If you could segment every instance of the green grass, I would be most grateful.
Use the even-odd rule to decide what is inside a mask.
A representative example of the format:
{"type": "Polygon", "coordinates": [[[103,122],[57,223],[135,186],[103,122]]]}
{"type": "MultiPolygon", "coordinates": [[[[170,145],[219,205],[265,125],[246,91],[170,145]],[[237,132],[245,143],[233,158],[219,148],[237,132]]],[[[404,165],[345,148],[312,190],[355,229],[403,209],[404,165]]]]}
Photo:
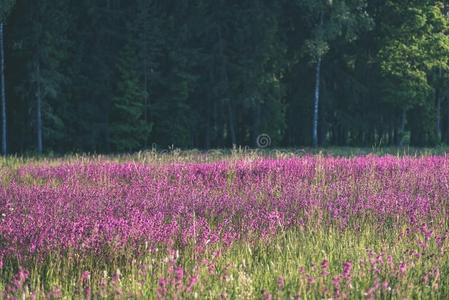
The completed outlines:
{"type": "MultiPolygon", "coordinates": [[[[316,227],[312,228],[291,230],[265,240],[257,240],[238,243],[223,252],[217,244],[201,253],[192,245],[171,255],[162,249],[154,250],[136,260],[132,251],[114,255],[114,259],[97,260],[95,256],[57,255],[48,258],[45,263],[36,262],[29,279],[30,287],[17,293],[18,298],[32,291],[37,292],[38,298],[43,297],[45,291],[61,291],[61,299],[84,299],[88,286],[92,287],[92,294],[101,299],[157,299],[159,279],[175,280],[176,275],[169,267],[182,267],[185,273],[182,283],[172,284],[162,296],[168,298],[179,298],[218,299],[223,296],[229,299],[264,299],[263,291],[274,298],[289,299],[296,297],[303,299],[321,299],[336,298],[336,291],[332,280],[343,272],[343,264],[348,261],[352,263],[350,278],[340,280],[340,298],[361,299],[369,298],[370,289],[379,285],[372,294],[373,298],[442,299],[449,295],[449,254],[440,250],[449,248],[448,242],[441,248],[436,246],[434,241],[429,241],[424,249],[419,243],[423,238],[418,235],[404,237],[404,228],[383,231],[368,225],[360,230],[316,227]],[[187,289],[191,276],[198,276],[198,281],[191,291],[187,289]],[[329,274],[323,274],[322,261],[329,260],[329,274]],[[81,279],[83,271],[91,272],[90,278],[83,283],[81,279]],[[407,266],[403,274],[400,270],[401,261],[407,266]],[[370,263],[370,259],[378,260],[376,268],[370,263]],[[119,278],[113,278],[117,272],[121,274],[119,278]]],[[[11,277],[11,273],[3,269],[2,278],[11,277]]]]}
{"type": "MultiPolygon", "coordinates": [[[[373,222],[355,223],[343,230],[336,225],[328,227],[318,224],[308,224],[308,228],[298,228],[280,232],[275,236],[262,239],[256,237],[237,243],[226,249],[217,244],[205,249],[199,249],[193,245],[181,248],[174,247],[171,254],[163,247],[156,249],[129,249],[119,253],[105,250],[102,254],[54,253],[43,260],[35,259],[27,263],[27,268],[30,273],[26,283],[10,294],[18,299],[30,299],[34,296],[38,299],[85,299],[89,297],[99,299],[149,299],[164,298],[193,299],[270,299],[293,299],[298,297],[302,299],[364,299],[368,298],[399,299],[449,299],[449,240],[444,240],[442,245],[437,245],[435,238],[426,241],[420,233],[415,231],[407,235],[405,226],[380,228],[373,222]],[[338,293],[334,281],[337,276],[343,277],[343,265],[348,262],[352,264],[351,276],[341,280],[338,293]],[[175,268],[182,268],[184,273],[182,280],[176,277],[175,268]],[[161,280],[173,281],[165,291],[161,286],[161,280]],[[329,262],[329,274],[321,267],[324,260],[329,262]],[[190,289],[189,285],[196,275],[198,280],[190,289]],[[90,272],[88,278],[82,279],[83,272],[90,272]],[[406,268],[401,271],[401,263],[406,268]]],[[[58,164],[62,162],[102,160],[133,161],[156,163],[204,161],[250,158],[264,156],[285,157],[304,154],[290,150],[271,150],[261,151],[237,149],[232,151],[218,151],[205,154],[197,151],[174,152],[167,154],[148,152],[118,156],[67,156],[62,158],[46,157],[12,157],[0,159],[0,172],[2,184],[6,184],[17,168],[26,164],[58,164]]],[[[320,153],[324,155],[353,156],[369,154],[380,155],[443,155],[449,148],[442,147],[434,149],[390,148],[382,149],[339,148],[311,150],[306,148],[304,153],[320,153]]],[[[16,261],[8,261],[0,271],[0,292],[10,285],[21,263],[16,261]]],[[[449,229],[446,219],[433,220],[435,236],[446,236],[449,229]]]]}
{"type": "Polygon", "coordinates": [[[14,169],[21,165],[28,164],[48,164],[46,165],[58,164],[62,162],[87,162],[102,160],[117,161],[121,162],[128,161],[134,161],[144,163],[195,162],[208,162],[222,160],[264,157],[282,158],[289,157],[309,155],[318,155],[344,157],[351,157],[367,155],[373,155],[382,156],[386,155],[403,156],[415,156],[446,155],[449,151],[449,146],[442,145],[434,148],[421,147],[336,147],[314,148],[305,147],[291,148],[280,148],[254,149],[246,147],[238,147],[233,149],[189,150],[176,149],[160,151],[151,150],[128,154],[107,155],[90,153],[57,155],[53,153],[45,155],[39,156],[32,154],[20,155],[22,156],[14,155],[6,157],[0,157],[0,167],[14,169]]]}

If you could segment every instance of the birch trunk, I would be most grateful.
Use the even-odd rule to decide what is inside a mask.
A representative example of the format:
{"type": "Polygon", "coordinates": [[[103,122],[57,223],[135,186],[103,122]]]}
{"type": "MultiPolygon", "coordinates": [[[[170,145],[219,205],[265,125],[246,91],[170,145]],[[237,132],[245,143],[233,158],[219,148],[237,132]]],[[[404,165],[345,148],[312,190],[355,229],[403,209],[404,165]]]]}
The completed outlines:
{"type": "MultiPolygon", "coordinates": [[[[313,109],[313,113],[312,136],[312,141],[313,147],[317,147],[318,145],[318,130],[319,112],[320,90],[321,70],[322,56],[321,52],[318,56],[318,60],[316,66],[315,76],[316,76],[314,99],[313,109]]],[[[320,15],[320,23],[319,28],[321,32],[324,22],[324,12],[322,11],[320,15]]]]}
{"type": "Polygon", "coordinates": [[[316,82],[315,87],[313,115],[313,126],[312,139],[313,147],[317,147],[318,145],[318,127],[319,111],[320,89],[321,67],[321,63],[322,59],[320,55],[316,67],[316,82]]]}

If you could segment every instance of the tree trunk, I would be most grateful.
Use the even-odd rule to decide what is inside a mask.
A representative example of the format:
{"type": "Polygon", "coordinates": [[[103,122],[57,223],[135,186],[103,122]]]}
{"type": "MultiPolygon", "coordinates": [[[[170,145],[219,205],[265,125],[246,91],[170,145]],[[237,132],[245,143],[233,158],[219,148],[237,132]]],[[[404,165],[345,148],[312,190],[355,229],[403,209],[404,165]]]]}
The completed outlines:
{"type": "Polygon", "coordinates": [[[4,24],[2,21],[0,24],[0,78],[1,100],[2,123],[2,154],[7,156],[7,123],[6,100],[6,94],[5,75],[4,52],[4,24]]]}
{"type": "MultiPolygon", "coordinates": [[[[144,117],[145,125],[148,126],[149,122],[149,118],[148,114],[149,108],[149,77],[148,72],[147,61],[145,57],[144,66],[144,117]]],[[[148,146],[149,137],[147,135],[145,138],[145,147],[149,147],[148,146]]]]}
{"type": "Polygon", "coordinates": [[[394,124],[391,134],[391,141],[390,145],[398,146],[397,145],[399,144],[398,131],[396,124],[394,124]]]}
{"type": "MultiPolygon", "coordinates": [[[[148,18],[144,18],[143,31],[143,40],[139,40],[142,42],[143,53],[140,58],[141,60],[143,57],[144,87],[144,116],[145,124],[149,124],[149,106],[150,108],[149,99],[150,95],[149,86],[150,77],[149,75],[150,69],[148,55],[149,50],[148,39],[148,35],[149,27],[148,23],[150,18],[146,17],[148,18]]],[[[146,16],[148,16],[149,10],[147,5],[141,6],[141,1],[138,7],[144,11],[146,16]]],[[[148,140],[147,138],[146,143],[147,145],[148,140]]],[[[152,68],[151,71],[152,73],[152,68]]]]}
{"type": "MultiPolygon", "coordinates": [[[[205,143],[206,149],[210,149],[212,147],[217,147],[217,142],[216,140],[218,135],[217,132],[218,125],[217,124],[217,101],[215,93],[210,89],[207,95],[212,101],[207,102],[208,108],[208,114],[207,116],[208,124],[206,128],[206,138],[205,143]]],[[[209,69],[209,77],[211,82],[215,82],[214,70],[215,66],[215,59],[214,62],[214,66],[209,69]]]]}
{"type": "Polygon", "coordinates": [[[255,101],[254,114],[253,116],[252,141],[251,141],[253,146],[257,146],[257,142],[256,142],[258,135],[259,135],[263,132],[260,132],[261,128],[261,105],[259,99],[256,99],[255,101]]]}
{"type": "MultiPolygon", "coordinates": [[[[436,88],[436,116],[435,131],[438,143],[440,143],[442,140],[441,118],[441,108],[443,97],[442,92],[440,88],[436,88]]],[[[442,70],[443,69],[439,68],[438,77],[439,81],[441,81],[442,77],[442,70]]]]}
{"type": "Polygon", "coordinates": [[[205,131],[204,148],[206,149],[210,149],[211,143],[211,127],[213,123],[211,120],[211,114],[212,116],[211,109],[212,111],[210,102],[207,102],[207,114],[206,119],[207,121],[205,131]]]}
{"type": "Polygon", "coordinates": [[[441,124],[441,113],[442,97],[437,92],[436,107],[436,134],[438,142],[441,142],[442,135],[441,124]]]}
{"type": "Polygon", "coordinates": [[[237,144],[235,127],[234,114],[232,103],[230,99],[228,98],[227,97],[228,115],[228,119],[230,132],[231,138],[232,146],[236,146],[237,144]]]}
{"type": "Polygon", "coordinates": [[[148,72],[146,59],[145,58],[144,67],[144,120],[147,125],[148,123],[148,115],[149,97],[149,90],[148,85],[149,87],[148,80],[148,72]]]}
{"type": "Polygon", "coordinates": [[[220,25],[218,28],[219,48],[219,52],[221,59],[221,80],[223,80],[223,88],[222,93],[228,112],[228,124],[230,133],[231,141],[233,146],[237,144],[236,133],[235,129],[234,112],[232,102],[229,96],[229,82],[227,64],[226,58],[224,52],[224,40],[222,36],[222,31],[220,25]]]}
{"type": "Polygon", "coordinates": [[[314,96],[313,117],[313,124],[312,141],[313,147],[317,147],[318,145],[318,127],[319,111],[320,89],[321,67],[321,63],[322,59],[321,56],[320,56],[316,65],[316,75],[315,92],[314,96]]]}
{"type": "MultiPolygon", "coordinates": [[[[318,145],[318,131],[319,111],[320,89],[321,72],[322,54],[318,54],[318,60],[316,66],[315,77],[316,75],[315,82],[315,91],[314,96],[313,113],[312,136],[312,143],[313,147],[317,147],[318,145]]],[[[321,11],[320,18],[320,22],[319,26],[320,30],[322,29],[324,22],[324,13],[325,12],[321,11]]]]}
{"type": "Polygon", "coordinates": [[[38,154],[42,154],[43,152],[43,142],[42,109],[42,102],[41,83],[40,66],[40,62],[37,62],[36,68],[37,76],[36,98],[36,118],[37,146],[37,150],[38,154]]]}
{"type": "MultiPolygon", "coordinates": [[[[447,125],[446,130],[446,143],[449,143],[449,109],[447,112],[446,127],[447,125]]],[[[448,101],[449,103],[449,95],[446,96],[446,101],[448,101]]]]}
{"type": "Polygon", "coordinates": [[[404,141],[403,141],[405,133],[406,119],[406,115],[407,111],[406,108],[403,108],[401,113],[401,117],[400,124],[398,132],[397,146],[402,147],[404,141]]]}

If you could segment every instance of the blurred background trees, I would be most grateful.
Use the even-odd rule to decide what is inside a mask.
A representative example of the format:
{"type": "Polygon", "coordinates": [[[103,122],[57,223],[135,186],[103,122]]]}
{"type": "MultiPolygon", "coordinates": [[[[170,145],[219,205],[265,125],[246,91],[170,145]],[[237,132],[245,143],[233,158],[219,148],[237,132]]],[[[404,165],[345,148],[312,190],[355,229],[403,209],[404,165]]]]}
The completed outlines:
{"type": "Polygon", "coordinates": [[[423,146],[449,142],[449,23],[447,3],[440,1],[312,0],[252,0],[246,1],[224,0],[88,0],[23,0],[11,1],[1,0],[0,22],[4,24],[5,98],[8,104],[2,120],[8,121],[1,136],[7,136],[9,152],[119,152],[146,149],[153,146],[209,149],[242,145],[255,146],[257,136],[263,133],[270,134],[274,146],[285,147],[315,145],[383,146],[409,144],[423,146]]]}
{"type": "Polygon", "coordinates": [[[4,156],[8,154],[7,126],[7,111],[6,107],[7,103],[6,95],[5,72],[5,27],[6,21],[11,10],[15,3],[15,0],[1,0],[0,3],[0,95],[1,117],[1,152],[4,156]]]}

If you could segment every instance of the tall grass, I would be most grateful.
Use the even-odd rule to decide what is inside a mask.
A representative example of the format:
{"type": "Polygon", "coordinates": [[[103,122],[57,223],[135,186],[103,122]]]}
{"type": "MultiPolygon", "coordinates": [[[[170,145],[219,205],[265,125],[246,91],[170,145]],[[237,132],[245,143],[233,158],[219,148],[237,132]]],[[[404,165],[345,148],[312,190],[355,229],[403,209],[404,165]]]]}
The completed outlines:
{"type": "Polygon", "coordinates": [[[191,299],[321,299],[428,298],[441,299],[449,297],[448,212],[449,178],[449,159],[444,156],[358,156],[350,158],[303,154],[299,157],[287,152],[256,153],[237,150],[228,154],[204,153],[139,154],[112,158],[83,156],[60,159],[23,160],[19,158],[2,161],[0,195],[0,294],[7,299],[162,299],[166,298],[191,299]]]}

